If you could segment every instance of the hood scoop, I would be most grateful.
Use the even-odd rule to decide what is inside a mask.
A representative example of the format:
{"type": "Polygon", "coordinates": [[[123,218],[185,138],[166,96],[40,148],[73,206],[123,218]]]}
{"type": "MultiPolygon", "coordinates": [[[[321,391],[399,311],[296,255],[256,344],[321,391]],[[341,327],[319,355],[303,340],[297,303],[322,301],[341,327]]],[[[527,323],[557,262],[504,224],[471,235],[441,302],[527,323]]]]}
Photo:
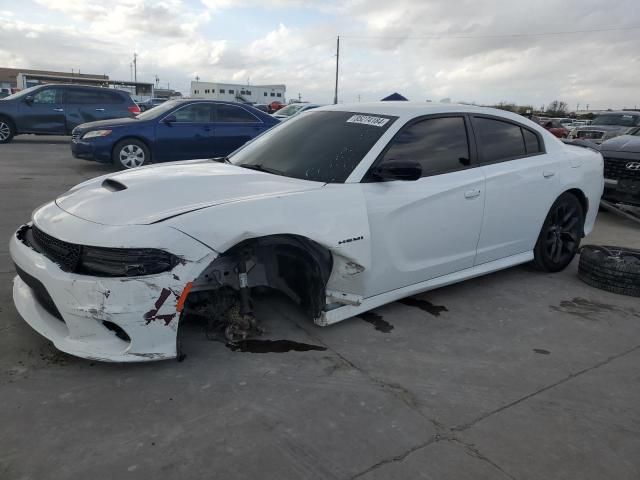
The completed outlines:
{"type": "Polygon", "coordinates": [[[116,180],[112,179],[108,179],[104,180],[102,184],[102,187],[112,192],[122,191],[128,189],[125,185],[121,183],[116,180]]]}

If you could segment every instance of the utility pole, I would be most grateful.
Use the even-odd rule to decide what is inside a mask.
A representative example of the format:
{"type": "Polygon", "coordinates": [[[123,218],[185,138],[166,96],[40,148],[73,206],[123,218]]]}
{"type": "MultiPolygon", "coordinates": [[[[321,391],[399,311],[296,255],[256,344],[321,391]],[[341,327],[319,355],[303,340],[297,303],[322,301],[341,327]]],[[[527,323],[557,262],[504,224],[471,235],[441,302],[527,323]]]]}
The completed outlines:
{"type": "Polygon", "coordinates": [[[301,93],[298,93],[298,100],[301,101],[301,93]]]}
{"type": "Polygon", "coordinates": [[[579,111],[580,107],[580,103],[577,103],[576,111],[579,111]]]}
{"type": "Polygon", "coordinates": [[[339,68],[339,64],[340,42],[340,38],[338,34],[337,39],[336,61],[335,87],[334,101],[334,105],[338,103],[338,84],[339,68]]]}
{"type": "Polygon", "coordinates": [[[156,88],[158,88],[159,82],[160,80],[157,74],[156,73],[155,78],[156,88]]]}
{"type": "Polygon", "coordinates": [[[358,101],[360,104],[361,100],[361,96],[362,95],[358,94],[358,101]]]}
{"type": "Polygon", "coordinates": [[[586,107],[587,113],[589,110],[589,104],[587,104],[586,107]]]}
{"type": "Polygon", "coordinates": [[[130,62],[130,80],[133,81],[133,64],[134,63],[130,62]]]}
{"type": "Polygon", "coordinates": [[[137,53],[134,52],[133,59],[134,78],[134,82],[138,83],[137,82],[137,53]]]}

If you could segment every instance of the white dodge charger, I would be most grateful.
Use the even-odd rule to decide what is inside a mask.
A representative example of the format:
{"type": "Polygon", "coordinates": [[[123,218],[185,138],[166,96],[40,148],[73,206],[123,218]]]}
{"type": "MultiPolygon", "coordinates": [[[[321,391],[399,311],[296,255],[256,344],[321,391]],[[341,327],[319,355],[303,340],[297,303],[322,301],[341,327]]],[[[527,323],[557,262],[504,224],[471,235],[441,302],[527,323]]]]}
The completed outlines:
{"type": "Polygon", "coordinates": [[[11,239],[10,250],[17,269],[13,292],[15,306],[25,320],[61,350],[80,357],[119,362],[174,358],[179,355],[179,328],[182,315],[190,308],[215,317],[221,310],[221,297],[237,296],[241,314],[228,314],[226,336],[243,335],[254,325],[250,320],[252,287],[277,288],[299,304],[310,320],[323,327],[410,295],[527,262],[549,273],[564,269],[576,254],[581,238],[593,228],[603,187],[603,159],[596,151],[563,144],[537,124],[515,114],[479,107],[395,102],[322,107],[310,111],[263,134],[226,158],[171,163],[103,176],[78,185],[33,213],[32,221],[21,227],[11,239]]]}

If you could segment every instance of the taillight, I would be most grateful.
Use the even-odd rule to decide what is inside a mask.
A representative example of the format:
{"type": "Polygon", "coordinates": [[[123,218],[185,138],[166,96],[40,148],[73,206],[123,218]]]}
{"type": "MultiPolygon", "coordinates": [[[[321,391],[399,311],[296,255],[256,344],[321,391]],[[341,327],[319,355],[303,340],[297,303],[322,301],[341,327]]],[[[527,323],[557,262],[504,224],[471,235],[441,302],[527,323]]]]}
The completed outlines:
{"type": "Polygon", "coordinates": [[[129,112],[133,114],[137,114],[141,113],[140,107],[136,104],[135,104],[128,107],[129,112]]]}

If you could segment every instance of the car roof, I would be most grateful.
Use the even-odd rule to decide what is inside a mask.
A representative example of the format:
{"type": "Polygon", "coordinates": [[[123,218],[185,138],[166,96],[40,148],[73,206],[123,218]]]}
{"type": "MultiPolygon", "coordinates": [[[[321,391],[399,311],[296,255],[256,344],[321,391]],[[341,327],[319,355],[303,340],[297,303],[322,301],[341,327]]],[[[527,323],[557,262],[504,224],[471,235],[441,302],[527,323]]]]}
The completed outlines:
{"type": "Polygon", "coordinates": [[[517,114],[503,110],[492,108],[472,105],[441,103],[431,103],[400,101],[379,101],[381,102],[359,103],[355,103],[331,105],[317,108],[313,111],[341,111],[383,115],[397,116],[403,118],[411,118],[426,115],[445,113],[465,113],[465,112],[498,116],[513,120],[522,123],[527,123],[531,122],[527,118],[517,114]]]}

